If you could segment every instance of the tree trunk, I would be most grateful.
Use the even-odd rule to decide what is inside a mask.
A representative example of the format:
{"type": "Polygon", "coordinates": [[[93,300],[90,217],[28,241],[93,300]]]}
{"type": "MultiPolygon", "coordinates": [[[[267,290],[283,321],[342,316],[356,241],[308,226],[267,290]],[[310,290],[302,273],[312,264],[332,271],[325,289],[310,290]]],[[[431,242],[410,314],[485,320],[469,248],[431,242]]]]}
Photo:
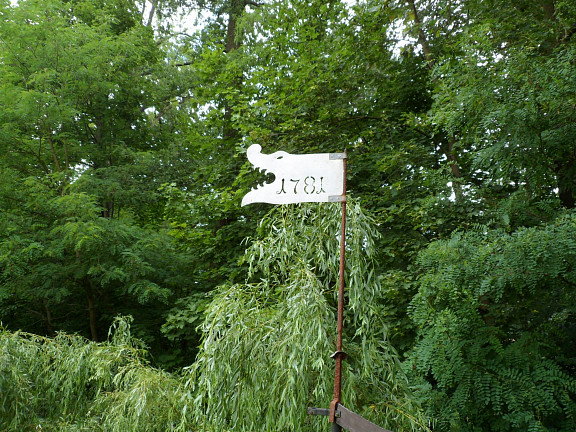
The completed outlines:
{"type": "Polygon", "coordinates": [[[414,21],[417,27],[418,41],[421,45],[426,59],[428,63],[428,67],[431,69],[433,66],[433,59],[431,51],[425,34],[422,27],[422,22],[417,11],[414,0],[407,0],[412,12],[414,17],[414,21]]]}
{"type": "Polygon", "coordinates": [[[236,27],[238,16],[244,6],[244,2],[240,0],[232,0],[230,10],[227,28],[225,46],[225,52],[230,53],[239,48],[240,44],[236,37],[236,27]]]}
{"type": "MultiPolygon", "coordinates": [[[[230,0],[230,8],[226,34],[225,47],[226,54],[231,54],[241,46],[241,43],[238,39],[236,33],[237,20],[243,11],[246,5],[245,0],[230,0]]],[[[234,113],[234,102],[232,101],[224,100],[224,106],[223,127],[222,134],[224,141],[235,141],[240,139],[240,132],[232,125],[232,117],[234,113]]],[[[242,75],[240,74],[234,77],[231,85],[234,89],[239,90],[242,88],[242,75]]]]}
{"type": "Polygon", "coordinates": [[[156,9],[158,1],[159,0],[155,0],[153,1],[152,2],[151,7],[147,21],[147,23],[145,24],[147,27],[151,27],[156,9]]]}
{"type": "Polygon", "coordinates": [[[554,165],[554,171],[557,179],[558,195],[563,207],[568,209],[572,209],[576,207],[575,189],[576,179],[575,181],[576,171],[576,155],[570,155],[558,161],[554,165]]]}
{"type": "Polygon", "coordinates": [[[567,189],[561,188],[559,188],[559,197],[561,201],[563,206],[568,209],[572,209],[575,208],[576,202],[574,195],[571,188],[567,189]]]}
{"type": "Polygon", "coordinates": [[[48,303],[46,299],[43,299],[43,304],[45,312],[45,317],[46,329],[48,333],[48,334],[53,335],[54,333],[54,328],[53,328],[51,312],[48,306],[48,303]]]}
{"type": "Polygon", "coordinates": [[[97,328],[96,323],[97,322],[94,297],[88,289],[86,293],[88,304],[89,322],[91,337],[92,340],[96,342],[99,341],[97,328]]]}
{"type": "Polygon", "coordinates": [[[104,218],[112,218],[114,214],[114,202],[113,198],[109,200],[106,200],[103,204],[103,209],[101,212],[101,216],[104,218]]]}
{"type": "Polygon", "coordinates": [[[555,7],[554,2],[553,0],[544,0],[542,3],[542,7],[544,11],[545,15],[547,19],[555,21],[557,19],[556,15],[556,11],[555,7]]]}
{"type": "Polygon", "coordinates": [[[461,178],[460,168],[459,167],[457,158],[454,153],[454,149],[453,148],[456,142],[455,136],[451,135],[448,141],[448,148],[446,154],[447,160],[449,161],[450,165],[451,172],[453,177],[452,184],[453,191],[455,195],[455,199],[456,203],[461,202],[463,194],[462,191],[462,186],[460,182],[461,178]]]}

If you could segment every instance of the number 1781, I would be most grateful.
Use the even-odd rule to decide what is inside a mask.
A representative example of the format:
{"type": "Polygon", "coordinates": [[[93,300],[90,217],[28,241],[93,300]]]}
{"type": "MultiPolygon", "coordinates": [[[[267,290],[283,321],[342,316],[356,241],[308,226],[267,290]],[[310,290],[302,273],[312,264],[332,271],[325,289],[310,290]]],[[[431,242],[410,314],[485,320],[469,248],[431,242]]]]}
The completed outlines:
{"type": "Polygon", "coordinates": [[[285,178],[281,178],[281,189],[275,193],[280,194],[286,194],[286,186],[290,190],[292,190],[293,194],[297,195],[298,193],[302,193],[307,195],[316,194],[326,193],[323,187],[323,177],[318,178],[311,176],[307,176],[303,179],[289,179],[287,183],[285,178]]]}

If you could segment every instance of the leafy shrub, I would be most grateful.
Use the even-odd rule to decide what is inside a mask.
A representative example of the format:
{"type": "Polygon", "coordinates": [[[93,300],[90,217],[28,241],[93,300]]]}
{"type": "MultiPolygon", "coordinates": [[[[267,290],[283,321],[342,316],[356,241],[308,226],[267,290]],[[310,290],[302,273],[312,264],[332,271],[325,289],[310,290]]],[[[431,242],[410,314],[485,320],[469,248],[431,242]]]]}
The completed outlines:
{"type": "Polygon", "coordinates": [[[47,338],[25,333],[0,330],[0,430],[9,431],[45,430],[50,431],[159,431],[186,430],[185,412],[182,408],[179,380],[175,377],[150,367],[145,360],[145,353],[138,341],[130,335],[129,319],[116,319],[110,341],[103,343],[94,343],[76,335],[59,334],[54,338],[47,338]]]}
{"type": "Polygon", "coordinates": [[[576,285],[576,215],[570,214],[547,225],[519,230],[512,234],[480,228],[475,232],[455,233],[450,240],[434,242],[419,257],[421,272],[419,292],[412,302],[412,315],[420,330],[418,342],[410,354],[409,369],[420,373],[427,379],[422,391],[429,414],[437,419],[437,431],[576,431],[576,351],[574,343],[576,335],[576,297],[573,290],[576,285]]]}

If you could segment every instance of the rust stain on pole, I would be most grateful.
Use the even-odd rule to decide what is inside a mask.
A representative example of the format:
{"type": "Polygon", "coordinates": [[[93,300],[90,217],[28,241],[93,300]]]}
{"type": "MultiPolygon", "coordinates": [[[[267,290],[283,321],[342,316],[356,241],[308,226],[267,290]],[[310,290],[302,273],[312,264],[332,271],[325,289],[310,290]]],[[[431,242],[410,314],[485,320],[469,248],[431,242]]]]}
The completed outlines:
{"type": "MultiPolygon", "coordinates": [[[[335,423],[337,406],[341,401],[342,367],[342,362],[346,355],[342,350],[342,342],[344,314],[345,268],[346,229],[346,198],[342,202],[342,220],[340,246],[340,261],[339,276],[338,299],[337,322],[337,332],[336,351],[331,357],[335,359],[335,370],[334,393],[333,399],[331,403],[329,419],[330,423],[335,423]]],[[[343,156],[344,170],[343,185],[344,197],[346,194],[347,166],[347,153],[345,149],[343,156]]]]}

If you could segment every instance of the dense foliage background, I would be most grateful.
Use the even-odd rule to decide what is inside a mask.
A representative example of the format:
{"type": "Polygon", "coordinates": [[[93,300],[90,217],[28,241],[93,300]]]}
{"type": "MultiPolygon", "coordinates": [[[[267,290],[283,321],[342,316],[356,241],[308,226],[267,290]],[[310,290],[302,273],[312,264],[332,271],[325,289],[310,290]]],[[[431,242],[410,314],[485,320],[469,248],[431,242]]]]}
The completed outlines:
{"type": "Polygon", "coordinates": [[[257,142],[268,153],[278,150],[306,153],[348,150],[349,166],[348,299],[344,404],[394,431],[483,432],[509,431],[574,432],[576,425],[576,3],[566,0],[253,1],[249,0],[0,0],[0,373],[0,430],[211,431],[326,430],[326,420],[306,417],[306,405],[328,406],[333,365],[327,358],[334,346],[334,293],[337,264],[338,205],[272,207],[263,203],[240,208],[241,197],[257,182],[266,181],[246,162],[245,149],[257,142]]]}

